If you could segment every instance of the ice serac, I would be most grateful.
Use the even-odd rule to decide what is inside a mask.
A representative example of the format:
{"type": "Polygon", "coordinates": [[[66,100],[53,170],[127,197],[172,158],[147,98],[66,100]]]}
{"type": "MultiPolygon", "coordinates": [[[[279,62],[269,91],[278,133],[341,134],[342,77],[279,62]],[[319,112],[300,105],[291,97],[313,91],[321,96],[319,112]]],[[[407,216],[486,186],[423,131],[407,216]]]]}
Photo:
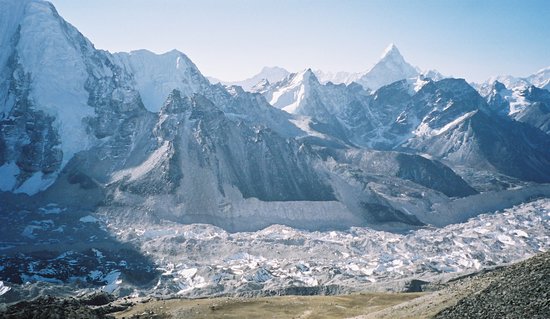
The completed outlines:
{"type": "Polygon", "coordinates": [[[114,54],[115,60],[125,69],[127,73],[132,74],[136,89],[140,92],[141,97],[145,106],[149,111],[158,112],[168,96],[175,88],[187,96],[204,92],[210,85],[209,81],[203,76],[191,60],[184,54],[176,50],[170,51],[163,54],[158,54],[145,50],[138,50],[127,53],[118,53],[114,54]]]}
{"type": "Polygon", "coordinates": [[[386,49],[380,60],[368,71],[358,79],[355,81],[358,83],[369,89],[374,91],[385,85],[391,84],[393,82],[418,76],[419,72],[418,70],[407,62],[405,60],[397,48],[394,44],[390,44],[386,49]]]}

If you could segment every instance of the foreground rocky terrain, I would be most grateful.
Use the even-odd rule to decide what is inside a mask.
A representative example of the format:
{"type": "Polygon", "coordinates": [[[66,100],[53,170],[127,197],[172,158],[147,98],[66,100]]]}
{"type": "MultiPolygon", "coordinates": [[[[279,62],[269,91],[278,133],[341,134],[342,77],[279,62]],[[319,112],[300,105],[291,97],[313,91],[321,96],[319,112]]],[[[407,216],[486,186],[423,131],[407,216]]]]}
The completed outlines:
{"type": "Polygon", "coordinates": [[[436,318],[440,319],[451,318],[548,318],[550,314],[549,283],[550,252],[545,252],[529,259],[509,266],[496,267],[442,282],[434,282],[426,286],[425,289],[434,291],[424,296],[381,311],[358,317],[356,319],[391,318],[436,318]]]}
{"type": "Polygon", "coordinates": [[[460,300],[457,304],[442,311],[435,318],[439,319],[450,318],[463,318],[467,317],[474,318],[550,318],[550,253],[544,253],[521,263],[495,271],[485,279],[491,283],[485,288],[460,300]]]}
{"type": "Polygon", "coordinates": [[[0,307],[0,318],[30,318],[37,319],[42,318],[46,319],[53,318],[83,318],[89,319],[113,318],[106,314],[126,309],[130,305],[119,301],[115,302],[114,296],[103,292],[98,292],[85,295],[78,298],[68,297],[70,298],[61,298],[48,295],[36,298],[30,301],[23,301],[12,305],[7,308],[5,304],[0,307]]]}

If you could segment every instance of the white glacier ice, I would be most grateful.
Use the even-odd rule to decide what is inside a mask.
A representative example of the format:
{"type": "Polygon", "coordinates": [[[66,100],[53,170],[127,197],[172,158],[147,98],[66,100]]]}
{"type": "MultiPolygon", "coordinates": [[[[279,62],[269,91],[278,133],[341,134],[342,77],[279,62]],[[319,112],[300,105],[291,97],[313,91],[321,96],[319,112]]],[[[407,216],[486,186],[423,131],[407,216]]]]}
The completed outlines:
{"type": "Polygon", "coordinates": [[[179,294],[185,296],[198,296],[209,293],[221,281],[226,292],[237,291],[250,283],[261,285],[262,289],[276,289],[289,286],[312,286],[333,284],[366,289],[373,283],[388,282],[410,278],[429,279],[438,274],[478,270],[487,266],[512,262],[550,249],[550,199],[540,199],[498,212],[480,215],[464,222],[439,228],[423,228],[402,234],[355,227],[345,231],[306,231],[279,225],[274,225],[255,232],[229,233],[215,226],[200,224],[185,225],[168,223],[161,225],[137,225],[135,230],[111,222],[109,227],[123,239],[144,227],[158,235],[139,240],[140,247],[159,263],[159,268],[166,270],[155,290],[179,294]]]}

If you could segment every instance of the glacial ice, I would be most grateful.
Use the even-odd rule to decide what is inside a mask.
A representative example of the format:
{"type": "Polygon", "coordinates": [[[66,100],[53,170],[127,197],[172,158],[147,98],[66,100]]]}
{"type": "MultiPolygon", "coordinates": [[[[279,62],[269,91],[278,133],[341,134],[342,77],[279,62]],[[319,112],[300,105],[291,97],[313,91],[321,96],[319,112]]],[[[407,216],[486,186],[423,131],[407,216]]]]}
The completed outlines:
{"type": "Polygon", "coordinates": [[[458,224],[453,224],[440,228],[427,227],[402,234],[357,227],[344,231],[307,231],[279,225],[274,225],[255,232],[229,233],[215,226],[200,224],[184,225],[166,222],[161,225],[136,225],[136,229],[130,229],[111,222],[109,226],[122,240],[135,232],[142,233],[146,227],[148,232],[157,236],[138,237],[141,248],[165,271],[154,292],[177,293],[184,296],[197,296],[209,293],[222,280],[225,292],[237,291],[248,283],[254,283],[265,289],[290,286],[311,286],[335,284],[353,287],[366,287],[371,283],[414,278],[428,279],[439,274],[479,270],[483,267],[511,262],[550,249],[550,200],[545,198],[513,207],[500,212],[483,214],[458,224]]]}

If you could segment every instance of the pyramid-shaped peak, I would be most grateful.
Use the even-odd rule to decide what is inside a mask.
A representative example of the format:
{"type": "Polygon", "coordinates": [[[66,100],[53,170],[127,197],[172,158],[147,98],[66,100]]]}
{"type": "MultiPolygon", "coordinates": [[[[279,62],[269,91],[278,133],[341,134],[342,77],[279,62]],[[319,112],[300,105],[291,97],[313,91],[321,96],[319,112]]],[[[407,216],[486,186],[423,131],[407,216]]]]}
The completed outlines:
{"type": "Polygon", "coordinates": [[[362,76],[356,81],[364,87],[374,91],[385,85],[387,85],[400,80],[412,78],[419,75],[419,71],[413,66],[406,61],[400,53],[395,44],[391,43],[386,49],[380,60],[362,76]]]}
{"type": "Polygon", "coordinates": [[[399,50],[395,44],[393,43],[391,43],[384,51],[384,52],[381,57],[381,59],[384,59],[390,57],[398,57],[402,58],[402,56],[399,50]]]}
{"type": "Polygon", "coordinates": [[[298,79],[303,82],[317,82],[318,84],[318,80],[311,68],[308,68],[297,74],[296,79],[298,79]]]}
{"type": "Polygon", "coordinates": [[[309,68],[298,72],[289,74],[284,81],[287,80],[285,81],[300,83],[304,81],[308,81],[312,78],[316,79],[315,75],[312,70],[309,68]]]}
{"type": "Polygon", "coordinates": [[[499,91],[506,90],[506,86],[501,82],[497,80],[493,82],[493,88],[497,91],[499,91]]]}
{"type": "Polygon", "coordinates": [[[304,70],[303,69],[302,73],[304,77],[305,78],[309,79],[312,78],[316,80],[317,80],[317,76],[316,76],[314,71],[310,68],[308,68],[304,70]]]}

